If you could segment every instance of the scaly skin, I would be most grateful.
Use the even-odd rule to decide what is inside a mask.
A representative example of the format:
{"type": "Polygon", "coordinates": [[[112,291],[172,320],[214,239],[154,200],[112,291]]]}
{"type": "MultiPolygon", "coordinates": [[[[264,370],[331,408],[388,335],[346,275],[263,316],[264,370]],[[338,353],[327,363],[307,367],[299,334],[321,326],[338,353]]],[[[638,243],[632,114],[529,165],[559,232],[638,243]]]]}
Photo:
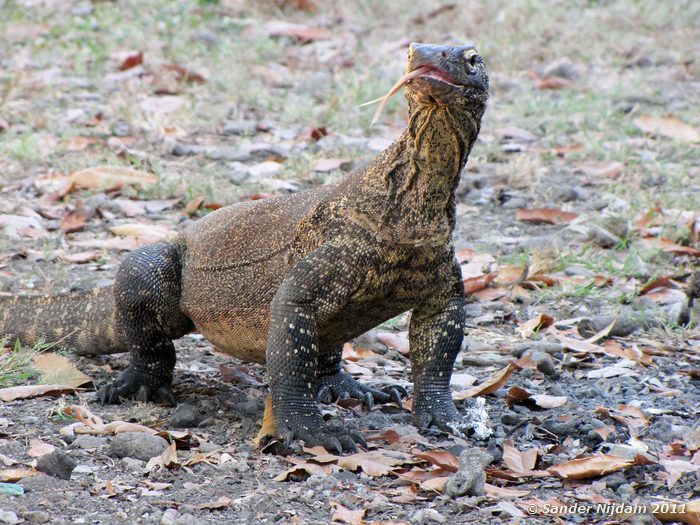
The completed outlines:
{"type": "Polygon", "coordinates": [[[309,446],[319,444],[336,451],[354,450],[363,436],[324,424],[316,401],[356,396],[368,404],[399,399],[399,390],[376,391],[358,383],[341,369],[342,344],[402,312],[412,310],[409,334],[414,385],[414,419],[419,426],[435,425],[443,430],[459,434],[469,429],[469,421],[462,421],[451,399],[449,384],[454,362],[463,338],[464,318],[461,272],[455,259],[452,235],[455,224],[455,189],[479,129],[487,98],[488,79],[483,64],[472,46],[435,46],[416,44],[409,48],[408,71],[430,65],[433,73],[413,78],[406,90],[409,107],[409,128],[371,163],[336,183],[305,192],[225,207],[192,224],[175,242],[149,245],[130,254],[119,269],[114,289],[103,289],[80,296],[69,295],[51,298],[0,298],[0,333],[13,334],[28,344],[42,336],[52,341],[75,331],[65,342],[82,354],[95,354],[130,350],[132,363],[120,377],[97,393],[102,403],[114,403],[127,396],[175,403],[169,387],[176,358],[172,341],[196,328],[218,348],[244,360],[267,364],[276,429],[286,441],[302,440],[309,446]]]}

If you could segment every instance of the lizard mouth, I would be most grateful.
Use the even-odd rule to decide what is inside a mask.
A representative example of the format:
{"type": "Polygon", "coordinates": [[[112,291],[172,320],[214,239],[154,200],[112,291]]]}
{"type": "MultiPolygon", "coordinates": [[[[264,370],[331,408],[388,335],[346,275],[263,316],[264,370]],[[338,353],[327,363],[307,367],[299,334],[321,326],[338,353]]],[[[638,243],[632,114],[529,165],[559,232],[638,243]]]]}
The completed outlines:
{"type": "Polygon", "coordinates": [[[417,71],[417,75],[405,81],[407,85],[414,79],[429,79],[436,80],[442,83],[455,87],[460,88],[464,87],[464,84],[460,84],[445,72],[433,66],[421,66],[410,72],[407,76],[417,71]]]}

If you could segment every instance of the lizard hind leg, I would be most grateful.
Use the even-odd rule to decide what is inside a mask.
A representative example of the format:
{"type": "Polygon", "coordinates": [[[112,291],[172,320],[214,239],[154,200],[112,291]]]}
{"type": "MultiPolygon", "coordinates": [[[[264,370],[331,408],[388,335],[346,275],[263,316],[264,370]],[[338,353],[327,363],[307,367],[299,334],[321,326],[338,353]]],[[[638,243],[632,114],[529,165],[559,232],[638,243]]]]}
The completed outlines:
{"type": "Polygon", "coordinates": [[[182,286],[180,254],[176,245],[168,243],[158,243],[145,246],[133,252],[126,257],[118,271],[114,288],[117,324],[131,354],[130,365],[117,379],[101,388],[98,393],[98,398],[102,404],[119,403],[121,397],[133,396],[142,401],[161,400],[172,405],[176,403],[170,389],[175,361],[175,352],[172,340],[180,337],[193,330],[194,324],[182,311],[179,306],[182,286]]]}

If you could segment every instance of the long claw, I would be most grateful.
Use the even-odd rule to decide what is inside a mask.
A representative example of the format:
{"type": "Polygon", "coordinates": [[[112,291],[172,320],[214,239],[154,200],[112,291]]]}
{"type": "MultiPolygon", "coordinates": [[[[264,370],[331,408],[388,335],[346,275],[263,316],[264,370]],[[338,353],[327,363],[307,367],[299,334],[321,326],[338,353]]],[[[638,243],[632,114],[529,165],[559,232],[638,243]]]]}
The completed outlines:
{"type": "Polygon", "coordinates": [[[371,411],[374,405],[374,398],[371,392],[366,392],[363,399],[363,403],[367,408],[368,412],[371,411]]]}
{"type": "Polygon", "coordinates": [[[317,401],[321,403],[328,404],[332,402],[332,398],[330,386],[326,385],[322,385],[319,389],[316,397],[317,401]]]}

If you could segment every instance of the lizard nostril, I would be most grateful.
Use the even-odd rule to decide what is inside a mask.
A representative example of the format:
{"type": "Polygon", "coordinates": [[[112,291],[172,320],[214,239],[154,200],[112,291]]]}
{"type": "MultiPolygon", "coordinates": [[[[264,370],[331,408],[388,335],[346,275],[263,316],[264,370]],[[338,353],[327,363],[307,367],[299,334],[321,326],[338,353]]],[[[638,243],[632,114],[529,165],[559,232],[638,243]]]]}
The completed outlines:
{"type": "Polygon", "coordinates": [[[448,56],[448,52],[445,50],[444,49],[441,53],[441,55],[443,58],[447,58],[448,56]]]}

